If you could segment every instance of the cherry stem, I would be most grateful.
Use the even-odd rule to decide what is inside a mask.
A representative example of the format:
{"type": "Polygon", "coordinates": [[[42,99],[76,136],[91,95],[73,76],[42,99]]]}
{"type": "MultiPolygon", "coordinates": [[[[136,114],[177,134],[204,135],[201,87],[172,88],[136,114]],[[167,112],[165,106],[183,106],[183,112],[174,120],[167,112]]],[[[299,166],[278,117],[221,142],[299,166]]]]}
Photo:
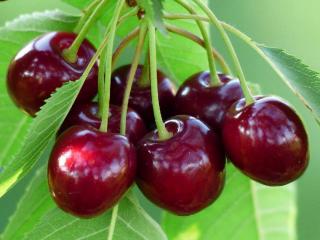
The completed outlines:
{"type": "Polygon", "coordinates": [[[230,39],[228,35],[224,29],[222,25],[218,19],[210,9],[200,0],[193,0],[208,17],[211,23],[216,26],[221,35],[226,46],[233,60],[237,74],[238,75],[241,87],[246,100],[246,104],[248,105],[254,102],[255,101],[247,84],[245,78],[240,62],[237,56],[236,52],[230,39]]]}
{"type": "Polygon", "coordinates": [[[98,103],[99,109],[98,113],[99,117],[102,117],[102,110],[104,106],[104,96],[105,80],[105,76],[106,60],[107,48],[105,48],[101,54],[100,59],[98,73],[98,103]]]}
{"type": "MultiPolygon", "coordinates": [[[[196,35],[190,32],[175,26],[167,24],[165,24],[167,30],[172,33],[177,34],[186,38],[196,43],[202,47],[205,48],[205,41],[196,35]]],[[[214,48],[212,48],[212,54],[217,61],[221,68],[223,72],[227,74],[231,74],[231,72],[230,68],[226,62],[221,54],[214,48]]]]}
{"type": "Polygon", "coordinates": [[[146,51],[146,54],[144,63],[142,73],[140,79],[138,79],[138,82],[137,82],[140,87],[146,87],[150,86],[150,66],[149,59],[150,61],[149,55],[149,51],[146,51]]]}
{"type": "Polygon", "coordinates": [[[71,63],[75,63],[77,60],[77,54],[80,47],[82,43],[90,29],[90,28],[94,22],[95,23],[97,19],[100,15],[102,12],[104,6],[107,2],[109,0],[101,0],[101,1],[94,10],[90,16],[86,21],[84,25],[74,41],[73,42],[71,46],[67,49],[63,51],[63,56],[67,61],[71,63]]]}
{"type": "Polygon", "coordinates": [[[112,75],[112,55],[114,43],[118,20],[119,20],[120,14],[125,2],[125,0],[119,0],[115,9],[113,17],[110,23],[109,40],[107,47],[106,54],[105,75],[104,92],[104,96],[103,101],[104,105],[101,112],[102,114],[102,119],[100,127],[101,132],[107,132],[108,126],[109,111],[110,99],[111,73],[112,75]]]}
{"type": "Polygon", "coordinates": [[[84,9],[81,11],[83,12],[81,17],[78,23],[74,29],[74,32],[79,33],[82,28],[86,22],[87,20],[90,16],[100,1],[101,0],[96,0],[92,2],[84,9]]]}
{"type": "Polygon", "coordinates": [[[165,140],[171,137],[171,133],[168,132],[162,119],[160,107],[158,93],[158,89],[157,68],[157,64],[156,43],[156,32],[152,22],[149,18],[148,22],[149,38],[150,67],[151,87],[151,92],[153,109],[155,121],[158,131],[159,139],[161,140],[165,140]]]}
{"type": "MultiPolygon", "coordinates": [[[[212,47],[210,37],[206,28],[204,24],[200,21],[196,20],[196,22],[203,38],[205,44],[205,48],[207,53],[208,62],[210,71],[211,79],[211,84],[214,86],[219,86],[221,83],[219,76],[218,76],[215,64],[214,58],[212,54],[212,47]]],[[[189,4],[183,0],[176,0],[176,2],[182,6],[184,8],[190,13],[192,14],[196,14],[196,10],[194,9],[192,5],[189,4]]]]}
{"type": "Polygon", "coordinates": [[[138,41],[134,55],[131,65],[125,91],[124,94],[122,106],[121,118],[120,125],[120,134],[125,135],[126,133],[126,120],[127,114],[130,95],[134,79],[135,79],[136,72],[138,67],[139,61],[143,47],[144,43],[146,37],[147,27],[146,23],[143,21],[140,28],[138,41]]]}
{"type": "MultiPolygon", "coordinates": [[[[99,69],[98,76],[98,98],[99,110],[98,114],[101,118],[102,114],[102,109],[104,105],[103,97],[104,95],[104,91],[105,85],[104,87],[105,75],[106,56],[106,47],[101,54],[100,59],[99,69]]],[[[133,13],[137,11],[136,9],[135,11],[131,11],[126,14],[125,14],[119,18],[117,27],[118,26],[119,28],[121,24],[125,22],[125,20],[133,15],[133,13]]]]}
{"type": "Polygon", "coordinates": [[[115,66],[117,61],[119,57],[123,51],[128,45],[128,44],[138,36],[140,28],[138,27],[135,29],[126,36],[120,43],[117,48],[114,52],[113,57],[113,66],[115,66]]]}
{"type": "Polygon", "coordinates": [[[282,73],[280,72],[279,71],[273,62],[268,58],[267,58],[265,54],[256,44],[250,37],[236,28],[224,22],[221,22],[222,25],[225,29],[233,34],[243,41],[247,44],[261,56],[276,72],[278,74],[282,77],[282,73]]]}
{"type": "Polygon", "coordinates": [[[111,220],[109,229],[108,233],[108,237],[107,240],[112,240],[113,238],[114,233],[117,219],[119,207],[119,204],[118,204],[113,208],[112,213],[111,220]]]}

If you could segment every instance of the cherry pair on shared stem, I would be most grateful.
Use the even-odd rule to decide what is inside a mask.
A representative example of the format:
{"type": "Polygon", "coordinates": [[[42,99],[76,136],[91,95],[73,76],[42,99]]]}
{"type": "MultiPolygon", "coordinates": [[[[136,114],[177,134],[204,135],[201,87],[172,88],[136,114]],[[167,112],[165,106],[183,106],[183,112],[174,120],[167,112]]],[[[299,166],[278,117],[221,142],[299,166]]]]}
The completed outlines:
{"type": "MultiPolygon", "coordinates": [[[[32,116],[36,115],[40,108],[55,90],[67,82],[77,80],[81,77],[88,64],[95,53],[95,48],[88,40],[84,40],[77,53],[77,60],[73,63],[67,61],[63,56],[63,51],[69,48],[75,39],[77,35],[73,33],[61,32],[52,32],[43,35],[32,41],[19,51],[10,64],[7,75],[7,86],[9,94],[16,105],[32,116]]],[[[98,66],[95,64],[87,78],[82,89],[79,94],[76,102],[89,102],[97,93],[98,66]]]]}
{"type": "Polygon", "coordinates": [[[176,98],[176,112],[181,113],[190,114],[206,122],[213,128],[218,130],[222,136],[225,150],[232,163],[248,176],[257,181],[270,186],[287,184],[299,178],[305,170],[308,164],[309,156],[308,140],[306,131],[299,117],[292,108],[281,99],[273,97],[258,97],[256,102],[246,106],[240,86],[239,81],[223,74],[219,74],[221,84],[217,86],[212,86],[209,72],[201,72],[190,77],[179,89],[176,98]]]}

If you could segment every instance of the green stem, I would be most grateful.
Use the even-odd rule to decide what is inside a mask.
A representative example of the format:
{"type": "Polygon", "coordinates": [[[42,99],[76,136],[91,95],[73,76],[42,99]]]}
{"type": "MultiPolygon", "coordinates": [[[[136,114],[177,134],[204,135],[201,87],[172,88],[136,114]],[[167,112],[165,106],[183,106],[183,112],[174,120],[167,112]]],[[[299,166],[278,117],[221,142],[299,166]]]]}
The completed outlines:
{"type": "Polygon", "coordinates": [[[107,2],[109,0],[101,0],[101,1],[98,5],[94,10],[84,25],[74,41],[73,42],[71,46],[67,49],[63,51],[63,55],[65,59],[69,62],[73,63],[77,61],[77,55],[78,51],[90,28],[100,15],[102,11],[104,6],[107,2]]]}
{"type": "Polygon", "coordinates": [[[233,34],[243,41],[247,44],[261,56],[266,62],[270,64],[273,69],[281,76],[282,76],[282,74],[277,68],[274,64],[264,53],[256,44],[251,38],[239,30],[232,26],[224,22],[221,22],[222,25],[225,29],[233,34]]]}
{"type": "Polygon", "coordinates": [[[111,221],[108,233],[108,237],[107,240],[112,240],[113,238],[114,233],[117,219],[119,207],[118,203],[113,209],[112,212],[111,221]]]}
{"type": "MultiPolygon", "coordinates": [[[[214,60],[212,53],[212,47],[210,38],[206,28],[204,24],[200,21],[196,20],[196,22],[200,31],[202,36],[205,43],[205,47],[207,54],[208,61],[210,72],[212,84],[213,86],[218,85],[222,84],[221,83],[219,76],[218,76],[214,60]]],[[[190,13],[192,14],[196,14],[196,10],[189,4],[186,1],[182,0],[176,0],[176,2],[182,6],[184,8],[190,13]]]]}
{"type": "Polygon", "coordinates": [[[92,2],[81,12],[83,12],[81,17],[78,23],[74,29],[74,32],[79,33],[82,28],[86,22],[87,20],[90,16],[100,1],[101,0],[96,0],[92,2]]]}
{"type": "Polygon", "coordinates": [[[162,118],[161,113],[158,94],[158,89],[157,68],[156,43],[156,35],[155,28],[151,20],[148,20],[149,40],[150,63],[151,90],[152,100],[152,101],[154,116],[156,124],[158,130],[159,140],[163,140],[167,139],[171,137],[171,135],[167,130],[164,123],[162,118]]]}
{"type": "MultiPolygon", "coordinates": [[[[196,43],[202,47],[205,48],[205,41],[196,35],[190,32],[175,26],[167,24],[165,24],[167,30],[172,33],[177,34],[186,38],[196,43]]],[[[217,61],[221,68],[223,72],[227,74],[231,74],[231,72],[230,68],[220,53],[214,48],[212,48],[212,54],[217,61]]]]}
{"type": "Polygon", "coordinates": [[[105,74],[106,60],[107,48],[105,48],[101,54],[100,59],[98,75],[98,99],[99,111],[98,113],[99,117],[102,117],[102,111],[104,104],[104,92],[105,84],[104,86],[105,78],[105,74]]]}
{"type": "MultiPolygon", "coordinates": [[[[104,83],[106,59],[106,47],[101,54],[100,59],[99,69],[98,76],[98,98],[99,110],[98,114],[101,118],[102,116],[102,110],[104,103],[103,104],[104,88],[104,83]]],[[[127,18],[131,17],[132,15],[132,11],[130,11],[130,12],[120,17],[120,18],[118,21],[118,27],[127,20],[127,18]]]]}
{"type": "Polygon", "coordinates": [[[116,50],[114,51],[113,58],[113,66],[115,66],[117,61],[118,61],[119,57],[123,51],[133,39],[134,39],[138,36],[140,28],[138,27],[135,29],[127,35],[128,36],[124,38],[118,46],[116,50]]]}
{"type": "Polygon", "coordinates": [[[146,35],[147,29],[146,23],[144,22],[143,22],[140,29],[139,33],[138,44],[137,44],[132,63],[130,69],[126,87],[124,94],[122,106],[121,120],[120,123],[120,134],[125,135],[126,133],[126,121],[128,106],[131,91],[133,83],[141,55],[146,35]]]}
{"type": "Polygon", "coordinates": [[[109,42],[109,27],[108,27],[106,32],[107,32],[106,36],[103,41],[100,45],[95,54],[91,59],[88,65],[82,75],[80,79],[82,79],[82,82],[80,87],[82,87],[85,81],[85,80],[88,76],[92,69],[94,65],[98,60],[101,54],[106,47],[109,42]]]}
{"type": "Polygon", "coordinates": [[[106,52],[105,78],[104,89],[104,94],[102,112],[101,110],[102,115],[102,119],[100,127],[100,130],[107,133],[108,125],[110,94],[111,77],[112,71],[112,55],[115,36],[117,25],[120,15],[123,5],[124,7],[125,0],[119,0],[115,9],[113,17],[110,24],[109,39],[106,52]]]}
{"type": "Polygon", "coordinates": [[[238,75],[243,92],[246,100],[246,104],[248,105],[254,102],[255,101],[246,82],[245,78],[240,62],[238,58],[235,50],[229,37],[220,22],[210,9],[200,0],[193,0],[205,13],[208,17],[211,23],[215,25],[220,33],[232,58],[235,66],[236,71],[238,75]]]}
{"type": "Polygon", "coordinates": [[[137,83],[141,87],[149,87],[150,85],[150,66],[149,59],[150,61],[149,55],[149,51],[146,51],[146,54],[145,59],[141,76],[137,83]]]}

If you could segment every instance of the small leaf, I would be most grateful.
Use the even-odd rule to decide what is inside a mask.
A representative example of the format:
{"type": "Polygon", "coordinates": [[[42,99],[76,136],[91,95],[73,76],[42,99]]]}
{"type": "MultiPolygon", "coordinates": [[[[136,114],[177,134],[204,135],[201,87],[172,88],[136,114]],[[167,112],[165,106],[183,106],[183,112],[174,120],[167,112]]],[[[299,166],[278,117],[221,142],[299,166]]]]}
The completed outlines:
{"type": "Polygon", "coordinates": [[[296,190],[294,184],[281,187],[266,187],[251,180],[236,169],[229,163],[227,167],[226,185],[219,199],[208,208],[197,214],[187,217],[179,217],[166,213],[163,220],[163,226],[170,240],[182,240],[186,239],[191,240],[224,240],[228,239],[241,240],[269,240],[273,239],[290,240],[294,240],[296,235],[295,229],[296,211],[296,190]]]}
{"type": "Polygon", "coordinates": [[[293,91],[313,113],[317,120],[320,124],[320,80],[319,73],[312,70],[295,57],[286,53],[281,49],[266,47],[267,46],[257,45],[262,50],[270,64],[276,72],[288,85],[293,91]]]}
{"type": "MultiPolygon", "coordinates": [[[[105,240],[108,232],[108,229],[111,218],[111,210],[101,216],[91,219],[82,219],[76,218],[58,209],[52,200],[49,193],[46,174],[46,170],[43,166],[30,183],[24,195],[20,201],[16,210],[2,236],[2,238],[7,240],[24,239],[40,240],[45,239],[66,239],[70,240],[83,239],[92,239],[96,240],[101,239],[105,240]]],[[[113,240],[123,239],[138,240],[166,240],[167,238],[161,228],[139,205],[133,194],[130,191],[120,202],[119,211],[113,240]]]]}
{"type": "Polygon", "coordinates": [[[75,100],[84,80],[83,77],[81,80],[66,83],[53,94],[46,102],[31,125],[29,131],[20,151],[18,153],[10,163],[4,167],[0,175],[0,197],[4,195],[11,187],[31,170],[34,165],[44,152],[50,141],[55,135],[75,100]]]}

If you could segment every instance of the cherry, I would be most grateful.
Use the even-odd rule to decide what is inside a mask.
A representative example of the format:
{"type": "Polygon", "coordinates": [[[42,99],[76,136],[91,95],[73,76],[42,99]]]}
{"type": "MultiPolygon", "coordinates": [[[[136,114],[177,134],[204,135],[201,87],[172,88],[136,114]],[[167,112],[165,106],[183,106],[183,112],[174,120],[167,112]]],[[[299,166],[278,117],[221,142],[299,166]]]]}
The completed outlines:
{"type": "MultiPolygon", "coordinates": [[[[68,48],[76,38],[76,34],[64,32],[50,32],[32,41],[21,50],[19,52],[11,62],[8,70],[7,79],[7,87],[10,95],[16,105],[28,113],[33,116],[39,111],[44,102],[55,90],[66,82],[76,80],[80,78],[89,62],[95,53],[95,48],[86,39],[82,44],[78,52],[78,58],[76,63],[68,63],[62,56],[62,51],[68,48]]],[[[79,95],[77,100],[81,102],[91,100],[97,92],[97,78],[98,66],[95,65],[88,77],[79,95]]]]}
{"type": "Polygon", "coordinates": [[[233,104],[225,116],[223,127],[223,139],[226,151],[230,159],[234,165],[251,178],[261,183],[272,186],[284,185],[295,180],[303,173],[307,166],[309,157],[308,144],[308,138],[302,122],[293,109],[280,99],[275,97],[260,97],[252,104],[246,106],[244,98],[233,104]]]}
{"type": "MultiPolygon", "coordinates": [[[[70,127],[74,125],[88,125],[93,127],[99,129],[101,123],[101,119],[98,115],[98,105],[95,101],[90,103],[82,104],[76,104],[70,112],[64,122],[60,130],[60,133],[70,127]]],[[[126,134],[128,138],[132,143],[136,143],[146,134],[146,130],[144,122],[141,118],[136,112],[129,108],[127,113],[126,130],[126,134]]],[[[120,130],[121,108],[114,105],[110,105],[109,112],[108,127],[108,131],[119,134],[120,130]]]]}
{"type": "Polygon", "coordinates": [[[176,96],[175,103],[175,112],[178,114],[187,114],[199,118],[216,130],[220,131],[223,118],[225,113],[234,102],[243,97],[243,94],[238,80],[224,74],[219,74],[219,77],[222,83],[220,86],[210,86],[211,81],[210,78],[210,72],[205,71],[195,74],[185,81],[179,89],[176,96]]]}
{"type": "MultiPolygon", "coordinates": [[[[142,86],[139,84],[139,80],[142,74],[143,66],[139,65],[137,70],[135,79],[132,88],[129,101],[129,106],[135,110],[141,115],[145,122],[151,125],[154,121],[150,86],[142,86]]],[[[165,76],[162,72],[158,70],[158,84],[159,100],[162,114],[164,118],[168,117],[172,114],[173,110],[173,105],[175,93],[175,88],[170,79],[165,76]]],[[[112,75],[111,94],[111,103],[118,105],[122,104],[124,92],[126,87],[128,77],[131,65],[125,65],[115,70],[112,75]]]]}
{"type": "Polygon", "coordinates": [[[53,198],[57,205],[65,211],[79,217],[89,218],[100,214],[113,206],[119,200],[132,184],[134,180],[136,165],[136,159],[135,150],[132,144],[130,144],[126,137],[111,133],[104,133],[88,126],[75,126],[70,128],[59,137],[52,151],[49,162],[48,169],[48,175],[49,187],[53,198]]]}
{"type": "Polygon", "coordinates": [[[139,143],[137,150],[138,162],[137,183],[142,192],[153,202],[159,206],[179,215],[189,215],[197,212],[211,204],[220,194],[224,186],[225,172],[225,158],[222,146],[215,133],[206,125],[202,121],[190,116],[176,116],[165,122],[166,129],[174,135],[168,140],[159,140],[158,135],[156,130],[146,135],[139,143]]]}

